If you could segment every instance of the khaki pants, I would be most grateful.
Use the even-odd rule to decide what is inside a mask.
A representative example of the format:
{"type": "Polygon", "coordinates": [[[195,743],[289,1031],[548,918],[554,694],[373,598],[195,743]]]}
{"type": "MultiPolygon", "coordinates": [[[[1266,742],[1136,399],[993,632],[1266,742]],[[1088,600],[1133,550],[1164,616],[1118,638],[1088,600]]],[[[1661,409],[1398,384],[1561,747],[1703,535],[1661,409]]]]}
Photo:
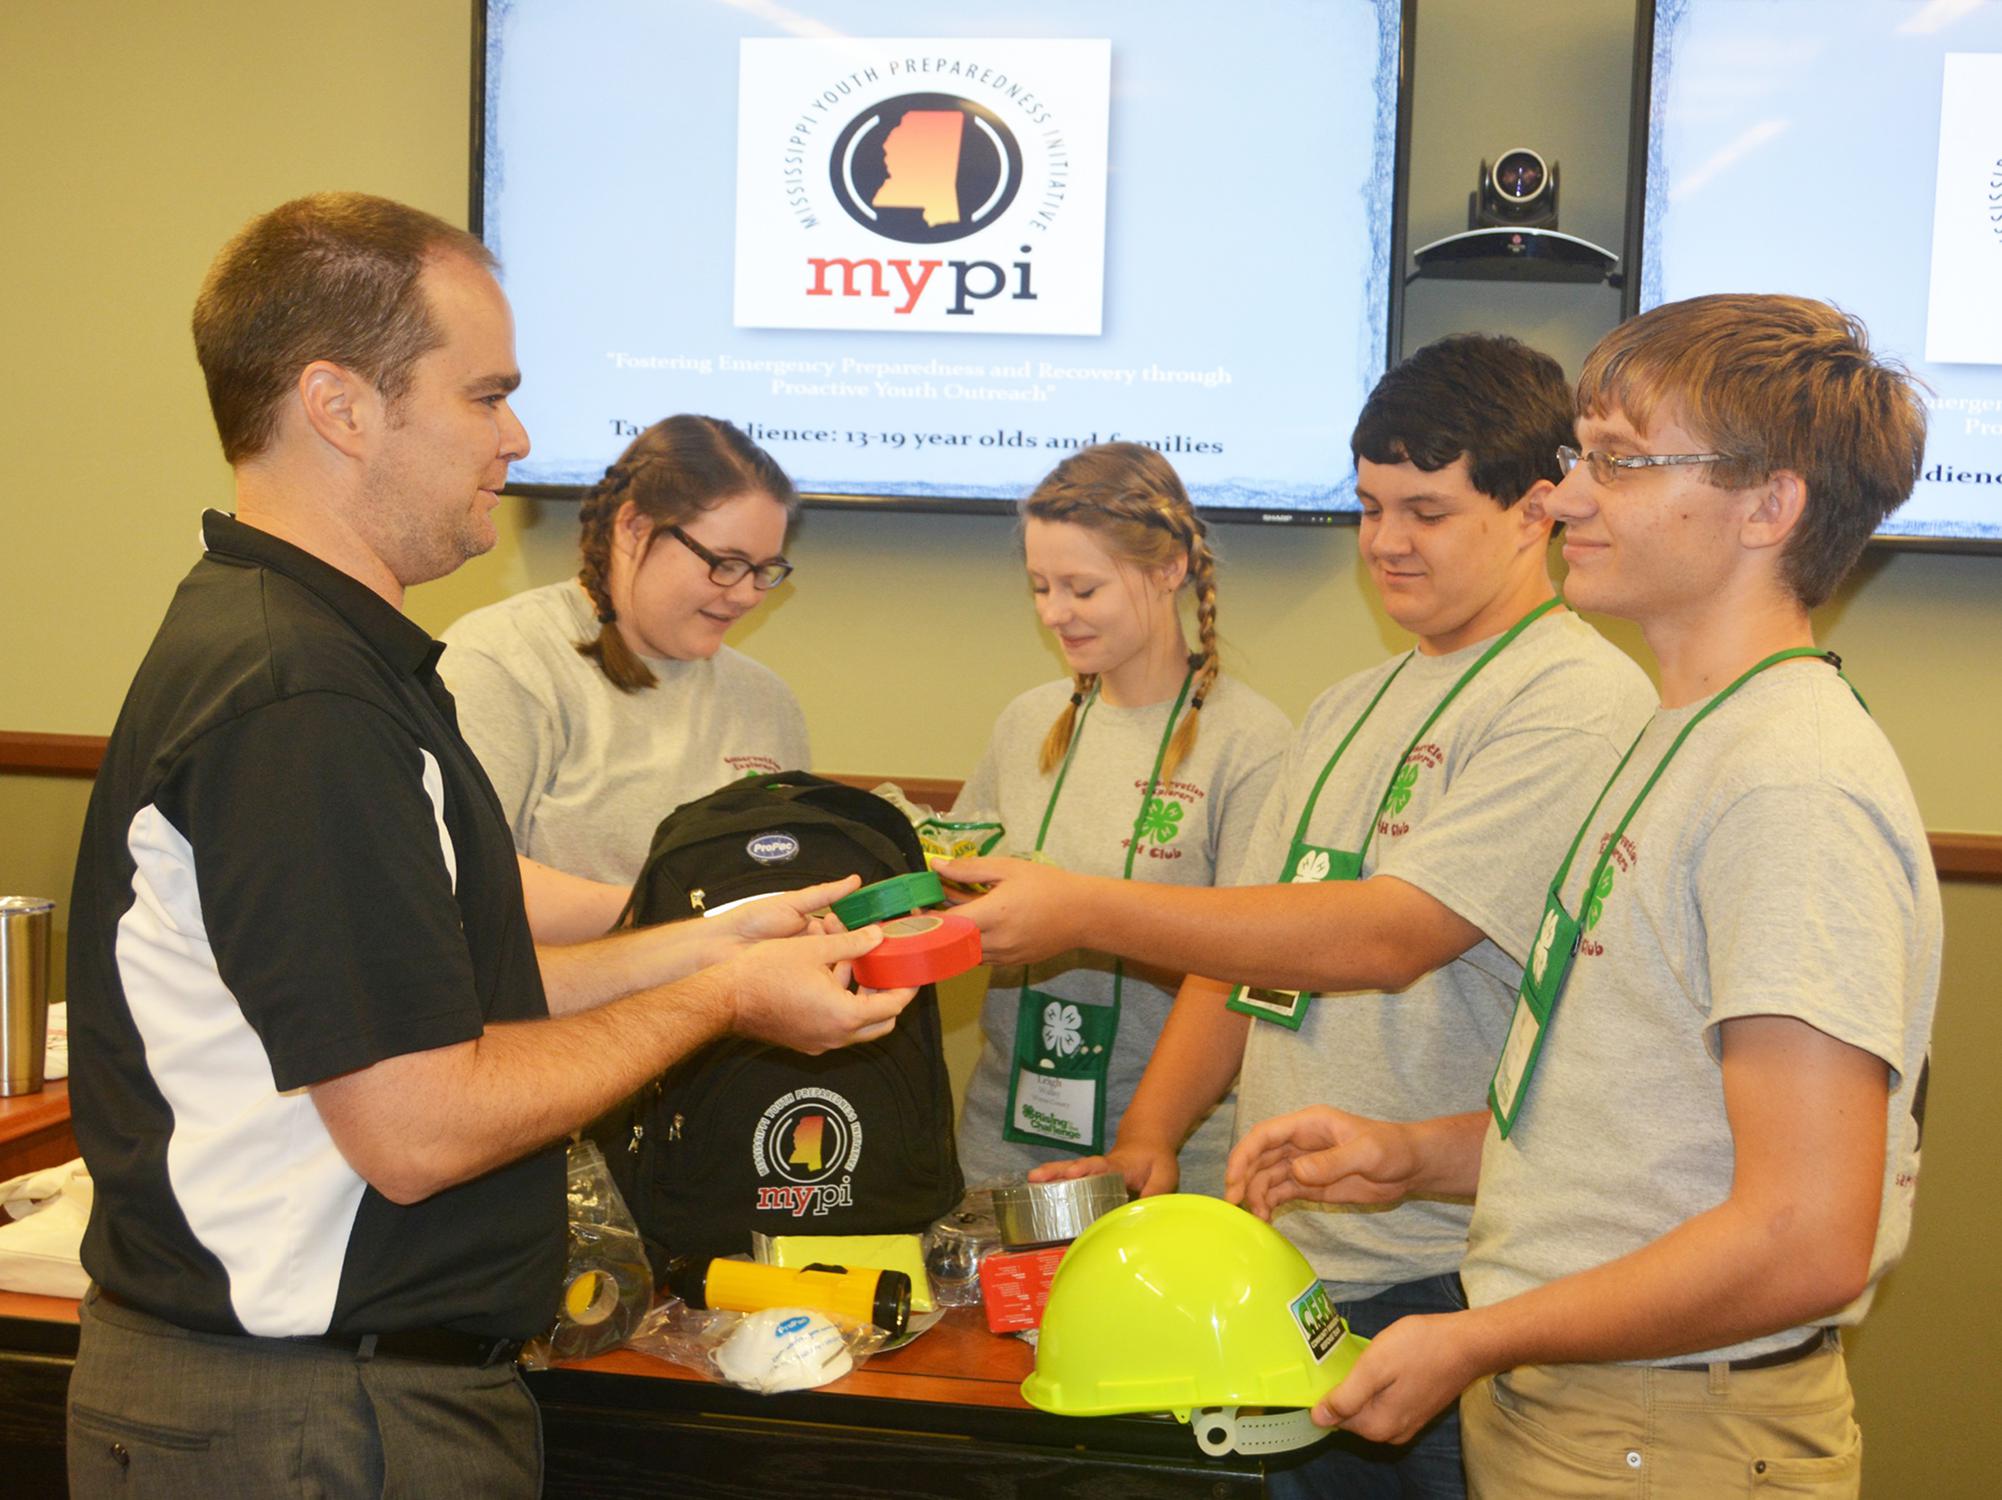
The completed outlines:
{"type": "Polygon", "coordinates": [[[1673,1497],[1780,1496],[1855,1497],[1860,1493],[1862,1440],[1840,1347],[1832,1344],[1816,1354],[1769,1370],[1733,1371],[1720,1363],[1703,1372],[1614,1365],[1529,1366],[1481,1381],[1461,1397],[1463,1446],[1470,1500],[1673,1497]]]}

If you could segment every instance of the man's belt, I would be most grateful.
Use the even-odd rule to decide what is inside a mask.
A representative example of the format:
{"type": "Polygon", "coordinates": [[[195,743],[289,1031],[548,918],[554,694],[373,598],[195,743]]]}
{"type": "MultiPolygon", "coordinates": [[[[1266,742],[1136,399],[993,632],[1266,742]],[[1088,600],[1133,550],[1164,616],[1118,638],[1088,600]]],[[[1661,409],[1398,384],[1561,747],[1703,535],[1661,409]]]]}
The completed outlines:
{"type": "MultiPolygon", "coordinates": [[[[1774,1368],[1790,1364],[1815,1354],[1840,1338],[1834,1328],[1817,1328],[1808,1338],[1797,1344],[1762,1354],[1723,1362],[1731,1372],[1738,1372],[1774,1368]]],[[[1659,1368],[1681,1372],[1707,1373],[1713,1367],[1707,1362],[1668,1364],[1659,1368]]]]}
{"type": "MultiPolygon", "coordinates": [[[[522,1340],[499,1339],[440,1328],[428,1328],[371,1334],[328,1334],[268,1339],[250,1335],[201,1335],[205,1337],[243,1338],[247,1342],[328,1347],[362,1360],[381,1358],[411,1359],[443,1364],[482,1366],[513,1363],[522,1346],[522,1340]]],[[[100,1285],[95,1288],[98,1301],[181,1332],[193,1332],[143,1311],[100,1285]]]]}
{"type": "Polygon", "coordinates": [[[361,1335],[327,1334],[289,1341],[319,1344],[349,1353],[361,1360],[387,1357],[419,1360],[447,1364],[483,1366],[512,1363],[522,1347],[523,1340],[489,1338],[445,1329],[430,1328],[361,1335]]]}

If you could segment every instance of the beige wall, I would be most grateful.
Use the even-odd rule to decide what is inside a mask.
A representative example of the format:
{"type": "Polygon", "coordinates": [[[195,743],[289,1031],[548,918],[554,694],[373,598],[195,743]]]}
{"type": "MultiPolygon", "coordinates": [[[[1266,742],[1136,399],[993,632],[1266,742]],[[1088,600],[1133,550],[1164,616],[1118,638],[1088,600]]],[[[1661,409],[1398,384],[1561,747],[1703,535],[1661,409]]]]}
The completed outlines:
{"type": "MultiPolygon", "coordinates": [[[[462,220],[465,205],[469,40],[465,0],[356,0],[336,11],[278,0],[181,0],[166,6],[87,0],[9,0],[0,7],[0,140],[10,142],[0,262],[0,398],[9,461],[0,480],[1,729],[104,733],[173,584],[192,560],[198,510],[230,499],[185,329],[193,289],[219,242],[248,216],[296,193],[338,186],[390,194],[462,220]]],[[[967,771],[1001,702],[1056,669],[1033,628],[1007,522],[993,518],[814,512],[793,552],[801,571],[739,640],[786,676],[803,698],[822,768],[955,776],[967,771]]],[[[2002,1322],[1990,1263],[1999,1230],[1988,1154],[2002,1116],[1989,1083],[2002,1054],[1994,994],[2002,963],[2002,886],[1951,890],[1946,978],[1917,1244],[1855,1348],[1873,1494],[1985,1494],[1975,1476],[2002,1322]]],[[[1477,159],[1525,143],[1562,161],[1566,230],[1619,246],[1631,0],[1426,0],[1418,56],[1411,243],[1457,230],[1477,159]]],[[[1930,827],[2002,834],[2002,558],[1879,552],[1818,622],[1904,756],[1930,827]]],[[[1321,687],[1401,643],[1362,590],[1352,531],[1225,530],[1222,623],[1231,664],[1295,716],[1321,687]]],[[[1410,293],[1407,346],[1458,328],[1505,329],[1547,346],[1571,367],[1618,313],[1607,289],[1420,283],[1410,293]]],[[[425,625],[570,571],[574,518],[568,506],[507,501],[496,552],[411,598],[425,625]]],[[[0,776],[0,889],[66,894],[83,784],[0,776]]],[[[952,993],[956,1070],[971,1060],[971,987],[952,993]]]]}

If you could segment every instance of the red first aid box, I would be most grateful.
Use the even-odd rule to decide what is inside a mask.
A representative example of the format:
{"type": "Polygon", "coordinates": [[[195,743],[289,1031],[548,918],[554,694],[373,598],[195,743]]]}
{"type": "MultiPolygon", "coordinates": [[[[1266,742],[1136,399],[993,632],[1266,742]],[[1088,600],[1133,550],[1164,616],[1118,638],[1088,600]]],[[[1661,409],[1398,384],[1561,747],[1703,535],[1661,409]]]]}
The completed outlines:
{"type": "Polygon", "coordinates": [[[989,1328],[996,1333],[1008,1333],[1038,1328],[1046,1304],[1053,1275],[1069,1246],[1065,1244],[988,1254],[980,1263],[981,1290],[989,1328]]]}

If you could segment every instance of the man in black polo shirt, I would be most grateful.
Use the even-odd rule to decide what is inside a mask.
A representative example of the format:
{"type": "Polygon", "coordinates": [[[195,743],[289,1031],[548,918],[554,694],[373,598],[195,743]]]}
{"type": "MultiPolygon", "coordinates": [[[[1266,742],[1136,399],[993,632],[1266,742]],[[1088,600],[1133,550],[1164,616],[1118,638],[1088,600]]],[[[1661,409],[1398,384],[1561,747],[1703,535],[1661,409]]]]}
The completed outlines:
{"type": "Polygon", "coordinates": [[[493,546],[496,492],[529,440],[507,403],[516,383],[511,319],[484,246],[439,220],[381,199],[325,194],[255,219],[217,259],[195,308],[195,338],[236,489],[237,515],[203,518],[204,556],[181,585],[122,708],[90,803],[73,893],[69,964],[75,1128],[97,1187],[83,1258],[98,1287],[86,1300],[68,1420],[72,1493],[529,1495],[540,1487],[537,1421],[510,1356],[552,1317],[563,1256],[563,1135],[695,1048],[732,1029],[813,1052],[884,1034],[911,991],[848,993],[846,965],[880,934],[795,935],[833,886],[742,909],[748,916],[541,951],[609,895],[516,859],[504,818],[434,670],[441,647],[401,614],[403,591],[493,546]]]}

